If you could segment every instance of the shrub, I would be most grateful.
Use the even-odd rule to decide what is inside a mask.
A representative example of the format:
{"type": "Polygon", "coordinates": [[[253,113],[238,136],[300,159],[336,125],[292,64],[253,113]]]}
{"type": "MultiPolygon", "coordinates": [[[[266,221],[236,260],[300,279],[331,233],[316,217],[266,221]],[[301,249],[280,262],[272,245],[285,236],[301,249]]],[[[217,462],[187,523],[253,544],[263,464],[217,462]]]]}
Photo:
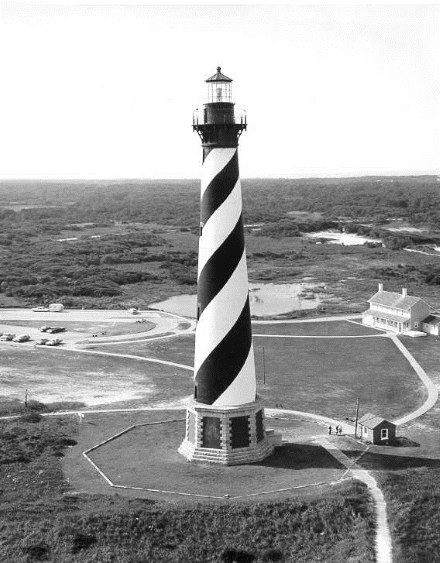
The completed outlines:
{"type": "Polygon", "coordinates": [[[28,561],[45,561],[49,559],[49,555],[50,551],[49,546],[43,543],[29,546],[24,549],[24,551],[28,556],[28,561]]]}
{"type": "Polygon", "coordinates": [[[232,548],[228,548],[223,551],[221,557],[221,561],[225,563],[251,563],[255,560],[255,556],[248,552],[232,548]]]}
{"type": "Polygon", "coordinates": [[[37,412],[29,412],[24,414],[20,417],[20,421],[30,423],[37,423],[41,422],[42,418],[41,414],[37,412]]]}
{"type": "Polygon", "coordinates": [[[283,554],[281,550],[277,549],[269,549],[263,553],[262,560],[265,562],[282,562],[283,560],[283,554]]]}
{"type": "Polygon", "coordinates": [[[96,537],[93,535],[80,534],[76,534],[73,540],[72,553],[75,554],[82,550],[86,549],[98,542],[97,541],[96,537]]]}

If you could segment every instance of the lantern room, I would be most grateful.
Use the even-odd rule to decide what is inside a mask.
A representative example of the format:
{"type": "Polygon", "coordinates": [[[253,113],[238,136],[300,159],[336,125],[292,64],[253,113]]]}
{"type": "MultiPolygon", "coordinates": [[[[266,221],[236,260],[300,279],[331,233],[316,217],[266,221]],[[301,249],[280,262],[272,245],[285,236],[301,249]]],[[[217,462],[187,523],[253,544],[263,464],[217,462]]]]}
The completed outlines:
{"type": "Polygon", "coordinates": [[[232,79],[221,73],[221,68],[220,65],[217,69],[217,73],[212,76],[205,81],[207,84],[207,98],[205,103],[211,104],[212,103],[233,103],[232,96],[232,79]]]}
{"type": "Polygon", "coordinates": [[[246,112],[242,109],[236,109],[232,96],[232,79],[222,74],[221,67],[217,67],[217,73],[205,80],[207,87],[207,97],[203,105],[203,109],[197,108],[193,113],[193,128],[199,135],[202,141],[204,147],[218,146],[225,147],[238,147],[238,139],[243,131],[247,129],[246,112]]]}

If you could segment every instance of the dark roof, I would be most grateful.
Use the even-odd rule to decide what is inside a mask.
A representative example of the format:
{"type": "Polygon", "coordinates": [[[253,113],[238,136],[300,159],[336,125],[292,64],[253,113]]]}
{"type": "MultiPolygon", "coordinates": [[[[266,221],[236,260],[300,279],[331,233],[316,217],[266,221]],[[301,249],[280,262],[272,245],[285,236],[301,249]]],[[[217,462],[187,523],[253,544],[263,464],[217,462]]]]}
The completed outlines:
{"type": "Polygon", "coordinates": [[[231,82],[234,81],[230,78],[221,73],[221,68],[219,65],[217,68],[217,73],[212,76],[205,81],[206,82],[231,82]]]}
{"type": "Polygon", "coordinates": [[[422,322],[425,323],[429,324],[436,325],[440,324],[440,316],[430,315],[424,319],[423,320],[422,322]]]}
{"type": "Polygon", "coordinates": [[[381,423],[386,422],[390,422],[385,419],[381,417],[374,415],[371,413],[367,413],[359,419],[359,423],[368,428],[373,429],[380,425],[381,423]]]}
{"type": "Polygon", "coordinates": [[[372,303],[388,306],[404,310],[408,310],[415,304],[423,300],[420,297],[404,296],[401,293],[384,291],[378,291],[375,295],[371,297],[368,301],[372,303]]]}

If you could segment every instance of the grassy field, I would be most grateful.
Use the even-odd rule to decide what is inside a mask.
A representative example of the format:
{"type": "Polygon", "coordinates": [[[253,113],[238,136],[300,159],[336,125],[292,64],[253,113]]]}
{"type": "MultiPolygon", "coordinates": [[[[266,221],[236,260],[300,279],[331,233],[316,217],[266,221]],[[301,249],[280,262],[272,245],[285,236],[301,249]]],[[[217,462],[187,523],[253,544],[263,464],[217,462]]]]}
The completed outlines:
{"type": "MultiPolygon", "coordinates": [[[[354,418],[356,397],[360,398],[362,413],[370,411],[389,418],[395,418],[416,408],[424,401],[425,389],[408,362],[389,339],[381,338],[340,338],[336,339],[314,338],[267,338],[254,336],[254,345],[259,394],[263,397],[267,406],[281,405],[285,408],[308,411],[337,418],[354,418]],[[265,370],[266,384],[262,384],[265,370]]],[[[172,345],[164,340],[116,346],[112,350],[166,359],[187,365],[193,365],[194,336],[188,335],[172,339],[172,345]]],[[[279,332],[312,331],[314,326],[317,332],[325,331],[325,325],[329,325],[330,330],[341,331],[343,325],[331,323],[311,324],[305,323],[280,325],[279,332]]],[[[353,328],[354,332],[372,331],[347,322],[344,331],[353,328]]],[[[270,325],[256,325],[258,329],[264,326],[269,329],[270,325]]],[[[185,394],[192,393],[189,385],[185,394]]]]}
{"type": "MultiPolygon", "coordinates": [[[[91,406],[104,405],[111,403],[113,407],[150,403],[156,401],[174,400],[190,393],[192,373],[171,366],[117,357],[88,354],[60,349],[12,347],[4,343],[2,349],[2,364],[0,372],[0,400],[5,402],[19,399],[23,400],[25,389],[29,390],[29,399],[51,403],[60,401],[80,403],[91,406]]],[[[130,353],[121,345],[125,353],[130,353]]]]}
{"type": "Polygon", "coordinates": [[[422,467],[398,472],[393,474],[385,473],[380,478],[380,485],[383,491],[387,502],[392,528],[394,548],[394,563],[440,563],[440,537],[438,532],[440,528],[440,494],[438,490],[438,484],[440,480],[440,465],[433,467],[422,467]]]}
{"type": "MultiPolygon", "coordinates": [[[[403,343],[424,369],[431,380],[438,386],[440,386],[440,338],[433,336],[422,338],[413,338],[401,336],[401,339],[403,343]]],[[[438,402],[432,409],[407,426],[417,432],[434,430],[438,437],[438,448],[440,451],[440,403],[438,402]]]]}
{"type": "Polygon", "coordinates": [[[21,421],[0,422],[1,445],[14,436],[15,447],[26,451],[26,460],[1,459],[0,468],[0,484],[2,495],[0,510],[0,560],[17,563],[44,561],[59,563],[129,563],[149,561],[168,563],[180,562],[209,563],[233,561],[234,554],[242,557],[241,561],[261,562],[282,561],[300,563],[354,561],[373,563],[373,519],[371,503],[363,485],[347,483],[338,488],[276,502],[189,505],[181,506],[119,496],[71,494],[61,471],[59,446],[77,433],[71,419],[52,419],[33,423],[21,421]]]}
{"type": "Polygon", "coordinates": [[[254,494],[308,485],[319,482],[332,482],[342,477],[345,467],[319,445],[307,443],[289,444],[277,450],[274,455],[257,464],[226,467],[217,465],[211,466],[204,464],[190,464],[177,451],[185,435],[185,411],[177,411],[169,422],[136,427],[123,435],[88,454],[98,466],[115,484],[153,489],[175,491],[197,495],[205,495],[223,498],[226,494],[232,497],[244,497],[254,494]]]}
{"type": "Polygon", "coordinates": [[[361,401],[361,413],[373,412],[383,416],[393,418],[408,412],[422,403],[426,393],[424,388],[409,364],[390,340],[381,338],[351,339],[347,338],[333,339],[280,339],[256,337],[254,345],[260,382],[260,394],[275,404],[282,404],[284,408],[290,408],[322,414],[339,418],[354,417],[354,407],[357,396],[361,401]],[[266,385],[261,386],[261,377],[263,365],[262,349],[264,347],[266,385]]]}
{"type": "Polygon", "coordinates": [[[302,336],[347,336],[370,335],[377,335],[383,333],[381,331],[352,322],[341,320],[342,321],[315,322],[276,323],[268,324],[253,323],[253,335],[257,334],[302,336]]]}

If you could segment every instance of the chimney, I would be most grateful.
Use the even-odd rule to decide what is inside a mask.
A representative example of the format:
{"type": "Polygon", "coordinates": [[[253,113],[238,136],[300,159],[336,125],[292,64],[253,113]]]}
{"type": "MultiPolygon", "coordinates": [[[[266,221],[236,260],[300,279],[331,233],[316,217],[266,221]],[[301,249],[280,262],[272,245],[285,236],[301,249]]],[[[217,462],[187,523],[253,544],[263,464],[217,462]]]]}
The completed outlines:
{"type": "Polygon", "coordinates": [[[407,297],[407,288],[402,288],[402,297],[407,297]]]}
{"type": "Polygon", "coordinates": [[[383,285],[384,284],[380,283],[378,285],[378,291],[381,292],[383,291],[383,285]]]}

